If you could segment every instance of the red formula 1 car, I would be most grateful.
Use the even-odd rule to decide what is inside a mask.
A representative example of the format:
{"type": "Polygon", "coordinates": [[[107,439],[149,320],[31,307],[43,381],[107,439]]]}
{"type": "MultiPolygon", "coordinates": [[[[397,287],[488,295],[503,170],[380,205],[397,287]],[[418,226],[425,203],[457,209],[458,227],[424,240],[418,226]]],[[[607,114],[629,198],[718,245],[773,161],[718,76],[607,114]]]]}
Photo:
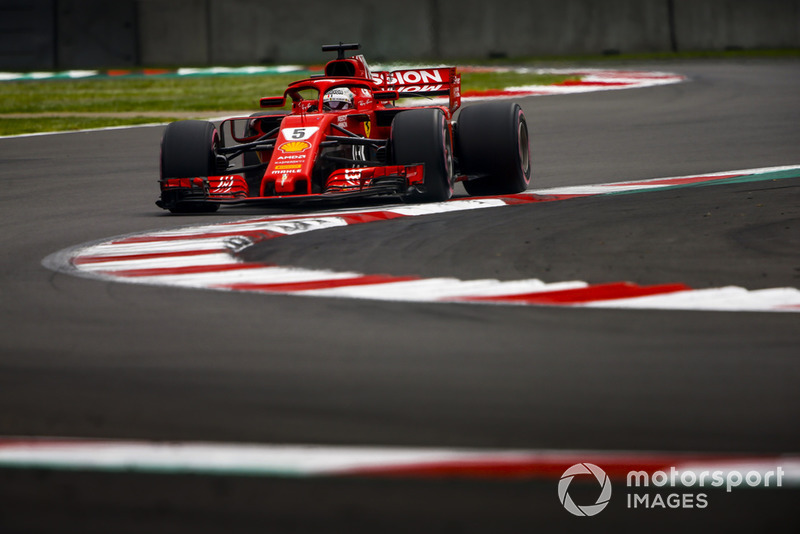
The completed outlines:
{"type": "Polygon", "coordinates": [[[461,181],[470,195],[512,194],[525,190],[530,180],[531,168],[527,124],[519,104],[508,102],[479,103],[462,109],[456,122],[453,117],[461,102],[460,76],[454,67],[412,69],[372,73],[363,56],[345,57],[346,51],[359,49],[359,44],[324,45],[321,50],[337,52],[338,58],[326,63],[324,74],[290,84],[282,97],[261,98],[261,108],[283,108],[291,100],[291,111],[279,110],[223,120],[218,129],[212,122],[188,120],[168,124],[161,143],[161,196],[156,205],[175,213],[212,212],[227,204],[298,202],[392,195],[410,201],[443,201],[451,198],[454,183],[461,181]],[[449,106],[400,106],[397,99],[415,96],[449,98],[449,106]]]}

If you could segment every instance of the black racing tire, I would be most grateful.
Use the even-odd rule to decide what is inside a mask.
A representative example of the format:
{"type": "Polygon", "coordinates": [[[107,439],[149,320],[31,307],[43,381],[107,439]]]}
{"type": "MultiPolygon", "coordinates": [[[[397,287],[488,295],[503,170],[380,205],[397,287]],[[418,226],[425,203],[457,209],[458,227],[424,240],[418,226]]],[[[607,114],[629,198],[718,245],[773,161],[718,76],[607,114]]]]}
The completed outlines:
{"type": "Polygon", "coordinates": [[[212,122],[196,120],[184,120],[169,124],[164,133],[161,146],[161,178],[181,178],[216,175],[215,150],[219,143],[219,136],[216,128],[212,122]]]}
{"type": "MultiPolygon", "coordinates": [[[[170,123],[162,136],[160,166],[162,179],[169,178],[181,178],[204,177],[217,175],[216,164],[216,149],[219,145],[219,135],[213,123],[207,121],[193,120],[186,120],[170,123]]],[[[169,199],[168,208],[172,213],[209,213],[217,211],[219,204],[211,202],[181,202],[176,199],[169,199]]]]}
{"type": "Polygon", "coordinates": [[[445,201],[452,197],[453,189],[453,166],[451,133],[445,116],[441,109],[418,109],[399,112],[394,118],[391,126],[390,141],[391,161],[396,165],[424,164],[424,190],[410,194],[407,199],[414,201],[427,202],[445,201]]]}
{"type": "Polygon", "coordinates": [[[475,104],[462,109],[457,120],[456,152],[460,173],[471,177],[463,183],[466,190],[472,196],[498,195],[519,193],[527,189],[531,178],[531,157],[527,123],[523,112],[519,104],[511,102],[492,102],[475,104]]]}

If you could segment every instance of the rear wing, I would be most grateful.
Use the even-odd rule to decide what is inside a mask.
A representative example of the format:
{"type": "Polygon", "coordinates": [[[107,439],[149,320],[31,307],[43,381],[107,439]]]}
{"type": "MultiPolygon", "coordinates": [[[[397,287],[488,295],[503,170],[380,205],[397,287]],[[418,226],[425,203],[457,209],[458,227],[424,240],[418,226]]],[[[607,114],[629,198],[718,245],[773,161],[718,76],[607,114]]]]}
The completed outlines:
{"type": "Polygon", "coordinates": [[[452,114],[461,106],[461,78],[454,67],[441,67],[439,68],[427,68],[374,72],[372,76],[374,83],[379,86],[381,90],[395,90],[402,96],[447,96],[449,100],[449,107],[452,114]]]}

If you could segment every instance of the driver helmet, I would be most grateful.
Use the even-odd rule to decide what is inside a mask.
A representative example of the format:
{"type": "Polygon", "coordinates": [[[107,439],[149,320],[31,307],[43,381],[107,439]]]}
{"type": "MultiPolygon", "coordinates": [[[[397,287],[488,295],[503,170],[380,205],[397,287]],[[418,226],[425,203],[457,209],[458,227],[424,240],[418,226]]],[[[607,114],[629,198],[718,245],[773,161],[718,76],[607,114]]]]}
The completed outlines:
{"type": "Polygon", "coordinates": [[[340,87],[329,90],[323,97],[323,108],[326,110],[331,110],[335,111],[353,109],[354,93],[347,88],[343,87],[340,87]]]}

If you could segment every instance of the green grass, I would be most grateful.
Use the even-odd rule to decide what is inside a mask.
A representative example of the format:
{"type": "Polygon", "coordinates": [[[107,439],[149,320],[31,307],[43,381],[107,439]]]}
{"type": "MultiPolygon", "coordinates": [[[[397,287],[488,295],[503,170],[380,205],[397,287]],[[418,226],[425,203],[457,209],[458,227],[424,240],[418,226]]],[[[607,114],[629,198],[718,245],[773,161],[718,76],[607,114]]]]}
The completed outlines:
{"type": "MultiPolygon", "coordinates": [[[[74,130],[172,121],[189,113],[212,113],[216,111],[257,110],[259,97],[281,95],[288,83],[304,77],[302,73],[289,74],[200,76],[182,77],[174,76],[44,80],[34,81],[0,82],[0,136],[51,131],[74,130]],[[125,116],[63,116],[71,113],[94,114],[125,114],[125,116]],[[34,114],[31,118],[19,114],[34,114]]],[[[484,59],[461,64],[521,65],[544,65],[607,62],[719,59],[799,58],[800,49],[782,50],[745,50],[634,54],[621,53],[592,56],[579,56],[522,58],[484,59]]],[[[512,86],[559,83],[569,77],[506,72],[462,72],[462,91],[496,89],[512,86]]]]}
{"type": "MultiPolygon", "coordinates": [[[[179,113],[249,110],[257,111],[259,97],[281,95],[290,82],[303,78],[302,73],[279,75],[226,75],[222,76],[99,78],[94,79],[0,82],[0,135],[85,129],[176,120],[170,113],[179,113]],[[71,113],[126,113],[131,117],[67,117],[58,115],[71,113]],[[32,118],[7,117],[11,114],[37,114],[32,118]],[[147,117],[137,117],[135,113],[146,113],[147,117]]],[[[504,73],[476,73],[462,74],[462,87],[463,91],[487,89],[526,84],[551,84],[567,79],[563,76],[504,73]]]]}
{"type": "Polygon", "coordinates": [[[148,111],[204,111],[233,110],[257,108],[259,97],[282,93],[288,83],[297,79],[298,75],[267,75],[263,76],[226,76],[130,78],[103,78],[93,79],[4,82],[0,87],[3,97],[0,101],[0,113],[117,112],[148,111]]]}
{"type": "Polygon", "coordinates": [[[120,119],[104,117],[59,117],[46,116],[34,118],[0,118],[0,136],[18,135],[44,132],[67,131],[73,131],[87,129],[171,122],[178,119],[170,116],[158,117],[129,117],[120,119]]]}

